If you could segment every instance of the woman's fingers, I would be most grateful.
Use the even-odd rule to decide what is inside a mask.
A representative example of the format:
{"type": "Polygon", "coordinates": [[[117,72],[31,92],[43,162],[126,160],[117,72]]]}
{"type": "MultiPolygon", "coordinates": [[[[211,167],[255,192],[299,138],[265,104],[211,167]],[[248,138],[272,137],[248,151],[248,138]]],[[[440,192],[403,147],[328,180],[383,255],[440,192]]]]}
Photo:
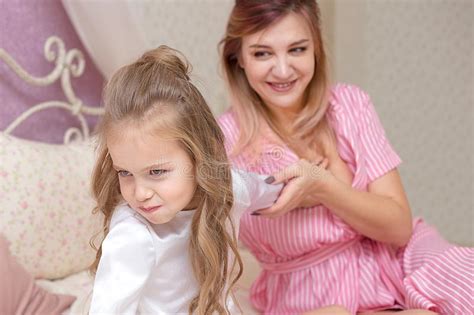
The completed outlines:
{"type": "Polygon", "coordinates": [[[286,182],[296,177],[309,177],[320,174],[321,169],[326,169],[329,165],[329,159],[325,158],[315,164],[309,162],[305,160],[301,160],[287,167],[280,171],[273,174],[273,176],[269,176],[265,181],[269,184],[278,184],[286,182]]]}
{"type": "MultiPolygon", "coordinates": [[[[268,177],[266,181],[268,183],[273,183],[277,184],[286,182],[296,177],[301,177],[305,175],[310,175],[312,172],[315,165],[314,163],[311,163],[301,158],[299,161],[287,167],[280,171],[273,174],[273,176],[268,177]]],[[[322,165],[328,166],[328,160],[325,158],[320,161],[322,165]]]]}
{"type": "Polygon", "coordinates": [[[311,163],[303,159],[268,177],[265,181],[269,184],[287,183],[274,205],[269,208],[259,210],[253,213],[269,217],[277,217],[297,207],[308,205],[316,205],[321,203],[313,198],[312,197],[312,192],[315,186],[315,183],[322,179],[327,172],[326,169],[329,164],[329,160],[327,158],[323,158],[317,162],[319,163],[311,163]]]}
{"type": "Polygon", "coordinates": [[[278,184],[283,183],[288,181],[295,177],[300,176],[301,172],[301,168],[300,167],[299,162],[297,162],[287,167],[280,171],[273,174],[274,175],[269,177],[265,180],[267,183],[278,184]]]}

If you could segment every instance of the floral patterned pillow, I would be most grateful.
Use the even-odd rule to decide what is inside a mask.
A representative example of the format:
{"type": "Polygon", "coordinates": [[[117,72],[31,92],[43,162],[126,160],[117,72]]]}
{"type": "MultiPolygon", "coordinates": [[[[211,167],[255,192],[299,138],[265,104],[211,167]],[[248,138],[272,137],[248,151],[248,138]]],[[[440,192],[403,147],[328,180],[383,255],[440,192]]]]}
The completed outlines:
{"type": "Polygon", "coordinates": [[[48,144],[20,139],[0,132],[0,230],[11,243],[10,250],[20,263],[36,278],[57,279],[85,269],[94,260],[95,252],[89,245],[90,238],[100,230],[101,217],[91,214],[94,204],[89,185],[94,159],[94,150],[91,142],[63,145],[48,144]]]}

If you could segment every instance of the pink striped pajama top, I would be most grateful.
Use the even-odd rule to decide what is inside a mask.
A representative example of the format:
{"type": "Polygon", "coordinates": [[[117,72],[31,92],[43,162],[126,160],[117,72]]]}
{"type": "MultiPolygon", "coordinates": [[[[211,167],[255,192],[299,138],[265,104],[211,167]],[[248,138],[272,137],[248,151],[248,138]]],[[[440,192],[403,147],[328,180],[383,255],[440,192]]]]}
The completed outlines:
{"type": "MultiPolygon", "coordinates": [[[[252,286],[250,298],[255,308],[264,314],[293,314],[335,304],[344,306],[352,312],[397,308],[415,308],[426,309],[445,314],[473,314],[473,286],[474,250],[452,245],[442,239],[436,230],[419,219],[414,221],[414,230],[412,238],[406,247],[398,249],[360,235],[323,205],[307,208],[298,208],[276,219],[272,219],[244,214],[241,220],[240,238],[259,261],[263,270],[252,286]]],[[[385,137],[385,133],[368,95],[357,87],[339,84],[333,87],[331,91],[328,119],[335,132],[339,155],[347,164],[353,174],[353,188],[365,191],[369,183],[398,166],[401,161],[385,137]]],[[[244,152],[230,158],[235,167],[262,174],[272,174],[296,162],[299,158],[288,148],[273,144],[270,139],[262,136],[259,143],[263,147],[257,160],[244,152]]],[[[226,137],[226,148],[229,154],[238,140],[239,126],[233,111],[228,111],[219,118],[219,123],[226,137]]]]}

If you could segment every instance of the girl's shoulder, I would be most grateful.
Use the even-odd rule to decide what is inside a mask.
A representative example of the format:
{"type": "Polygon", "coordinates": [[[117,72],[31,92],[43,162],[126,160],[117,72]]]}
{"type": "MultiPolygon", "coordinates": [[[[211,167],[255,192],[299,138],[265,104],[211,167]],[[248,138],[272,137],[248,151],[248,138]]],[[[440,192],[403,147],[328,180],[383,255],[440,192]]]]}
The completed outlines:
{"type": "Polygon", "coordinates": [[[146,219],[143,218],[127,205],[128,204],[123,203],[118,205],[115,209],[113,214],[111,218],[109,229],[112,229],[118,225],[124,225],[142,227],[148,230],[148,225],[146,219]]]}
{"type": "Polygon", "coordinates": [[[133,253],[133,256],[141,255],[141,260],[145,257],[151,261],[155,261],[155,243],[152,235],[152,231],[146,223],[145,219],[140,217],[135,211],[125,204],[121,204],[116,207],[112,216],[109,227],[109,231],[106,236],[102,244],[102,256],[110,257],[119,259],[126,258],[128,254],[133,253]]]}

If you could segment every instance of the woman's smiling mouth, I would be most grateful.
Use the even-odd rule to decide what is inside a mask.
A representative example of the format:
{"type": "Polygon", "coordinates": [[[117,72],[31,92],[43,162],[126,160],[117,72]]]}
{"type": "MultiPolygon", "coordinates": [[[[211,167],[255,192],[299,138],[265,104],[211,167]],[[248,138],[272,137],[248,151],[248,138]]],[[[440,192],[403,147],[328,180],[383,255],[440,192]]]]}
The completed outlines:
{"type": "Polygon", "coordinates": [[[279,83],[275,82],[267,82],[267,83],[271,88],[273,90],[277,92],[286,92],[292,89],[292,88],[295,84],[297,80],[295,78],[295,80],[287,82],[283,82],[279,83]]]}

